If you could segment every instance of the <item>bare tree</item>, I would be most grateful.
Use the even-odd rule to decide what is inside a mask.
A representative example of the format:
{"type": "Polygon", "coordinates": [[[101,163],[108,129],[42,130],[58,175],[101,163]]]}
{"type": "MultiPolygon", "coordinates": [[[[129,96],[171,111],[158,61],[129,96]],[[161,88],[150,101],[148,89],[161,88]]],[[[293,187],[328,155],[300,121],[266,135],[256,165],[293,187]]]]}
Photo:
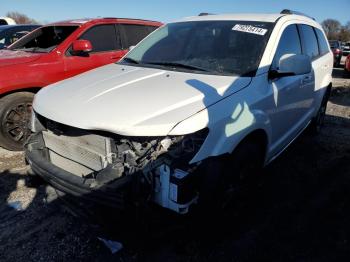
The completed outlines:
{"type": "Polygon", "coordinates": [[[11,18],[14,19],[17,24],[35,24],[39,23],[37,21],[33,19],[28,17],[27,15],[14,11],[12,12],[8,12],[6,15],[6,16],[11,18]]]}
{"type": "Polygon", "coordinates": [[[338,20],[332,19],[327,19],[322,22],[322,27],[323,27],[328,38],[329,39],[337,39],[338,37],[339,31],[340,33],[342,26],[341,28],[341,24],[338,20]]]}
{"type": "Polygon", "coordinates": [[[337,39],[341,41],[346,42],[350,41],[350,30],[347,29],[345,25],[343,28],[342,26],[342,28],[338,34],[338,38],[337,39]]]}
{"type": "Polygon", "coordinates": [[[344,28],[348,31],[350,32],[350,21],[349,21],[345,24],[344,28]]]}

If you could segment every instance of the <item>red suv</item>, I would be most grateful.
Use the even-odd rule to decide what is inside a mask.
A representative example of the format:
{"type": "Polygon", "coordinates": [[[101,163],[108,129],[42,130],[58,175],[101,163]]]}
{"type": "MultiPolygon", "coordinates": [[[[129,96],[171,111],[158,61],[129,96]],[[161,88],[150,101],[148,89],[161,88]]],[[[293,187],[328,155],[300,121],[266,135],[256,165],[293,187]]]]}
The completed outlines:
{"type": "Polygon", "coordinates": [[[32,101],[35,93],[41,88],[58,81],[68,78],[97,67],[118,61],[128,51],[129,47],[135,45],[147,35],[163,24],[157,22],[133,19],[115,18],[74,20],[59,22],[42,27],[34,31],[0,52],[0,145],[11,150],[21,150],[22,146],[29,134],[28,125],[30,118],[32,101]]]}

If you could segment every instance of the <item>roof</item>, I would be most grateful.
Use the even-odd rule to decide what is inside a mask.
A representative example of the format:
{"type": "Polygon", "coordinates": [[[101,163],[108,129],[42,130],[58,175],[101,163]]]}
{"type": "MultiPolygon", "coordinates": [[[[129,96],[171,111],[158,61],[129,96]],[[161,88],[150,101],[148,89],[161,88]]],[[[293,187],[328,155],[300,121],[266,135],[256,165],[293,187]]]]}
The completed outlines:
{"type": "Polygon", "coordinates": [[[121,20],[125,21],[125,20],[142,22],[149,23],[154,23],[161,24],[160,22],[148,20],[141,19],[127,18],[118,18],[109,17],[105,18],[90,18],[76,19],[60,21],[52,23],[49,25],[61,24],[80,25],[85,24],[91,22],[107,22],[108,20],[112,20],[121,21],[121,20]]]}
{"type": "Polygon", "coordinates": [[[84,24],[93,20],[95,19],[92,18],[87,18],[83,19],[79,19],[65,20],[52,23],[49,24],[84,24]]]}

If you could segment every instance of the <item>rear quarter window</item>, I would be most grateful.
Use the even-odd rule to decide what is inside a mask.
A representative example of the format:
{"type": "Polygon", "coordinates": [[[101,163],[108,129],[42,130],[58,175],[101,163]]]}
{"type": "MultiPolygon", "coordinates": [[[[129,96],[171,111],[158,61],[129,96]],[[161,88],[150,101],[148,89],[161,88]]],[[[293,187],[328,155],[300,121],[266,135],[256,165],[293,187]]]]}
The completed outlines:
{"type": "Polygon", "coordinates": [[[320,29],[315,28],[315,31],[317,36],[319,47],[320,56],[321,55],[323,55],[329,52],[330,51],[328,45],[328,43],[326,39],[324,34],[323,33],[320,29]]]}

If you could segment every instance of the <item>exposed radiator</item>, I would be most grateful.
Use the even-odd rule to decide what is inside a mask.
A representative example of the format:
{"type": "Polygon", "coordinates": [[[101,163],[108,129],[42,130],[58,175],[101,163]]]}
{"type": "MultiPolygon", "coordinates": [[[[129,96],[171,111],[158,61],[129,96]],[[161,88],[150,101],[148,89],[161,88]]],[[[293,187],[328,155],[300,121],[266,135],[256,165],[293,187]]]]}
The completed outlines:
{"type": "Polygon", "coordinates": [[[57,134],[49,130],[50,131],[43,131],[43,136],[45,145],[49,150],[51,163],[69,172],[79,176],[83,176],[95,171],[99,171],[106,167],[111,161],[112,152],[111,149],[111,140],[110,138],[88,133],[84,134],[75,135],[57,134]]]}

